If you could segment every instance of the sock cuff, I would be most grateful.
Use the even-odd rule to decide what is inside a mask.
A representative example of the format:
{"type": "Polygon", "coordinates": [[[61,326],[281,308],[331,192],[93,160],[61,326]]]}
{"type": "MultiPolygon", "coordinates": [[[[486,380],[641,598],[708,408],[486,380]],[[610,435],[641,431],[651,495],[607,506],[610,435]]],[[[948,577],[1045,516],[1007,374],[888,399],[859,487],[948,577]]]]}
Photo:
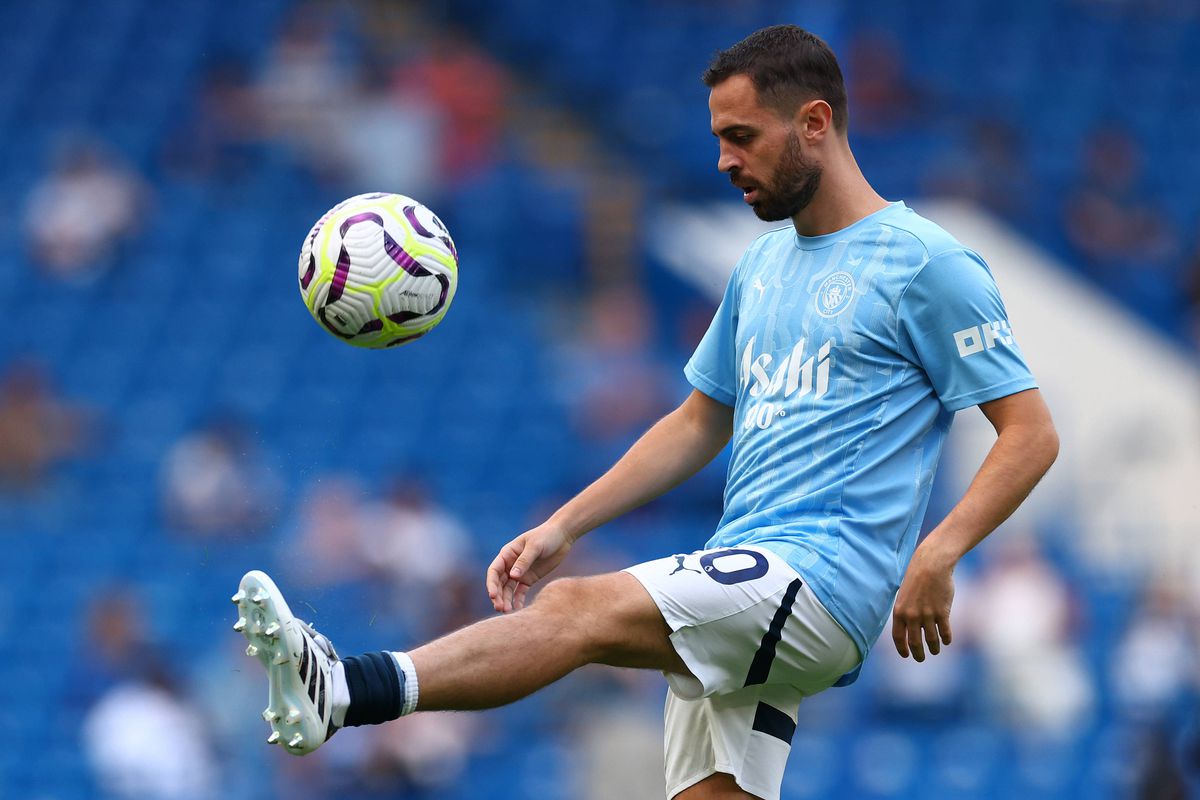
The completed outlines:
{"type": "Polygon", "coordinates": [[[395,660],[389,652],[382,651],[342,658],[350,703],[345,715],[345,727],[382,723],[398,718],[403,710],[404,694],[403,681],[395,660]]]}
{"type": "Polygon", "coordinates": [[[403,691],[403,706],[401,712],[401,716],[409,714],[416,710],[419,693],[419,685],[416,670],[411,658],[405,652],[395,651],[390,654],[394,657],[400,672],[403,691]]]}

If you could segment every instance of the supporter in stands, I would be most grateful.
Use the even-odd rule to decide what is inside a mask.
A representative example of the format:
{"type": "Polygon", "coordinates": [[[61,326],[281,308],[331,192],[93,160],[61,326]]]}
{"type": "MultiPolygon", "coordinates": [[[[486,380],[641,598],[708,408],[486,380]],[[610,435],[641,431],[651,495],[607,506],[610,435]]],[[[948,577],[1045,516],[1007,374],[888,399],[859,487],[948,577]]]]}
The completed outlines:
{"type": "Polygon", "coordinates": [[[41,365],[35,362],[24,362],[10,366],[0,380],[0,491],[29,492],[40,487],[55,464],[69,456],[82,451],[86,442],[87,424],[86,415],[81,409],[68,405],[56,396],[41,365]]]}
{"type": "Polygon", "coordinates": [[[446,619],[448,612],[462,605],[465,596],[478,600],[476,568],[470,557],[471,535],[459,519],[436,501],[431,492],[415,474],[406,474],[395,479],[387,493],[366,510],[359,540],[363,559],[389,589],[391,612],[401,618],[413,636],[436,636],[474,620],[481,611],[479,604],[465,613],[459,613],[451,620],[446,619]],[[421,558],[412,557],[415,552],[421,552],[421,558]]]}
{"type": "Polygon", "coordinates": [[[456,786],[477,743],[479,720],[472,715],[443,712],[411,717],[395,727],[381,726],[372,730],[363,738],[354,769],[343,776],[343,791],[353,797],[396,797],[437,799],[456,786]]]}
{"type": "Polygon", "coordinates": [[[147,621],[138,614],[139,599],[129,587],[113,586],[93,597],[86,612],[86,633],[76,653],[67,654],[73,663],[65,688],[67,710],[73,718],[83,717],[82,742],[84,753],[104,797],[119,800],[197,800],[215,797],[215,772],[206,726],[198,712],[185,700],[170,676],[178,673],[178,666],[164,664],[147,634],[147,621]]]}
{"type": "Polygon", "coordinates": [[[1200,350],[1200,240],[1198,240],[1185,266],[1184,273],[1184,296],[1187,307],[1185,326],[1186,334],[1197,349],[1200,350]]]}
{"type": "Polygon", "coordinates": [[[437,192],[444,191],[446,176],[442,170],[445,136],[453,136],[453,128],[447,130],[443,112],[427,95],[416,87],[398,91],[391,85],[391,77],[385,65],[369,65],[359,71],[358,86],[348,97],[343,114],[343,124],[333,127],[327,144],[336,173],[357,191],[378,190],[398,191],[432,204],[437,192]]]}
{"type": "Polygon", "coordinates": [[[1188,612],[1184,593],[1162,577],[1150,579],[1139,607],[1130,615],[1127,628],[1112,656],[1111,672],[1112,690],[1122,709],[1129,715],[1144,721],[1158,722],[1183,707],[1186,699],[1195,697],[1200,686],[1200,653],[1197,646],[1196,618],[1188,612]]]}
{"type": "Polygon", "coordinates": [[[54,169],[34,187],[27,199],[25,210],[25,227],[32,259],[50,275],[66,281],[84,283],[93,280],[110,267],[116,259],[121,245],[138,231],[148,190],[138,177],[95,142],[76,141],[64,149],[54,169]]]}
{"type": "Polygon", "coordinates": [[[1005,120],[997,117],[984,117],[973,122],[968,141],[962,150],[942,156],[932,164],[923,181],[925,195],[960,198],[975,203],[1022,228],[1031,224],[1036,209],[1032,202],[1037,193],[1020,132],[1005,120]]]}
{"type": "Polygon", "coordinates": [[[312,3],[300,6],[290,17],[273,47],[255,88],[265,135],[277,141],[288,144],[319,175],[327,177],[338,168],[336,159],[332,159],[327,144],[340,126],[345,125],[344,107],[353,94],[347,89],[355,84],[352,69],[340,55],[334,41],[339,27],[331,9],[312,3]]]}
{"type": "Polygon", "coordinates": [[[446,120],[446,136],[438,172],[440,179],[456,183],[468,179],[492,164],[498,155],[508,88],[508,78],[499,64],[463,37],[447,30],[434,38],[427,54],[398,71],[396,75],[397,92],[405,97],[419,89],[440,109],[446,120]]]}
{"type": "Polygon", "coordinates": [[[126,587],[114,586],[96,595],[82,612],[85,630],[80,650],[72,660],[73,668],[65,688],[66,701],[72,713],[78,715],[115,687],[138,673],[140,662],[149,650],[144,622],[137,614],[136,598],[126,587]]]}
{"type": "Polygon", "coordinates": [[[866,29],[858,33],[850,44],[846,61],[846,90],[854,111],[854,126],[859,135],[881,135],[895,132],[910,125],[913,115],[919,112],[919,98],[917,90],[906,77],[902,50],[892,36],[882,31],[866,29]]]}
{"type": "Polygon", "coordinates": [[[372,572],[363,554],[364,503],[365,491],[354,479],[338,474],[330,474],[311,481],[301,493],[301,502],[294,534],[285,541],[281,554],[288,564],[290,575],[301,586],[322,587],[339,586],[368,580],[372,572]]]}
{"type": "Polygon", "coordinates": [[[1055,734],[1075,730],[1087,720],[1094,704],[1093,682],[1077,645],[1076,602],[1062,578],[1041,554],[1031,536],[1014,532],[983,552],[991,558],[980,578],[973,607],[978,610],[968,625],[978,639],[998,714],[1025,731],[1055,734]]]}
{"type": "Polygon", "coordinates": [[[668,382],[670,375],[654,357],[654,320],[648,303],[641,288],[633,283],[601,289],[588,299],[587,317],[581,340],[565,354],[569,373],[566,377],[574,407],[574,417],[578,431],[585,439],[595,442],[617,442],[623,449],[628,443],[628,437],[635,436],[667,411],[674,388],[668,382]]]}
{"type": "Polygon", "coordinates": [[[196,107],[183,121],[166,145],[163,155],[165,166],[175,173],[225,182],[233,181],[251,171],[263,152],[262,122],[258,103],[245,66],[236,59],[224,57],[215,60],[205,75],[196,107]]]}
{"type": "Polygon", "coordinates": [[[89,712],[83,722],[83,741],[85,753],[99,785],[112,800],[205,800],[220,796],[216,790],[217,774],[206,727],[202,716],[182,695],[171,679],[175,671],[148,659],[141,659],[139,674],[111,689],[89,712]]]}
{"type": "Polygon", "coordinates": [[[282,485],[254,440],[240,424],[230,419],[221,419],[180,439],[168,452],[163,461],[160,476],[162,510],[167,521],[172,527],[193,534],[243,534],[257,532],[269,526],[277,516],[282,485]]]}
{"type": "Polygon", "coordinates": [[[1179,290],[1171,268],[1180,253],[1177,235],[1170,225],[1160,204],[1145,184],[1142,153],[1134,139],[1122,129],[1109,127],[1095,131],[1087,145],[1079,187],[1068,199],[1064,211],[1065,229],[1071,244],[1097,281],[1148,318],[1173,327],[1178,316],[1179,290]]]}

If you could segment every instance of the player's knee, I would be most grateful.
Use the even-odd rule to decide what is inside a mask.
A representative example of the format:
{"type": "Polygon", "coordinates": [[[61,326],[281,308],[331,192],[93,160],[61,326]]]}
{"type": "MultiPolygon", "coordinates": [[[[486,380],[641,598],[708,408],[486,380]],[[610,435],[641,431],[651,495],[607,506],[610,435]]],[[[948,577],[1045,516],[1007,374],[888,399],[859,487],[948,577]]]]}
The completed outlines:
{"type": "Polygon", "coordinates": [[[601,661],[614,646],[624,645],[624,634],[628,633],[629,622],[623,618],[620,603],[604,585],[605,575],[581,578],[562,578],[551,582],[542,589],[534,605],[546,614],[552,615],[560,626],[558,633],[580,649],[587,661],[601,661]]]}
{"type": "Polygon", "coordinates": [[[583,581],[577,578],[561,578],[552,581],[542,587],[536,599],[536,607],[543,612],[572,615],[579,610],[581,595],[579,584],[583,581]]]}

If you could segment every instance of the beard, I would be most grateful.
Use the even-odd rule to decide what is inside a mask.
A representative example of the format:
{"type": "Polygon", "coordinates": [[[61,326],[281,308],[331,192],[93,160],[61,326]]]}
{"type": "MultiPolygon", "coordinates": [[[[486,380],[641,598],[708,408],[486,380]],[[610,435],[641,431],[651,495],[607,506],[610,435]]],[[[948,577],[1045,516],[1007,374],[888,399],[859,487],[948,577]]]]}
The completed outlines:
{"type": "Polygon", "coordinates": [[[759,186],[759,197],[751,206],[760,220],[773,222],[791,218],[810,204],[819,186],[822,170],[820,165],[806,159],[803,154],[798,135],[792,131],[788,136],[779,163],[770,179],[769,185],[759,186]]]}

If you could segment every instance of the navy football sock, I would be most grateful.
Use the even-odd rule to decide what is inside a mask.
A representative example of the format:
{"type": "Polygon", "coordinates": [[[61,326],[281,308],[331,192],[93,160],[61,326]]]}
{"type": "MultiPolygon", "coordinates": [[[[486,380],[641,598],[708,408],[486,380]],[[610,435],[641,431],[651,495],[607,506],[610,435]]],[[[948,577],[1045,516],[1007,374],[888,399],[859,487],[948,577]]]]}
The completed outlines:
{"type": "Polygon", "coordinates": [[[350,702],[345,715],[344,725],[348,727],[381,723],[396,719],[401,715],[404,703],[404,679],[397,668],[395,658],[388,652],[377,652],[342,658],[350,702]]]}

